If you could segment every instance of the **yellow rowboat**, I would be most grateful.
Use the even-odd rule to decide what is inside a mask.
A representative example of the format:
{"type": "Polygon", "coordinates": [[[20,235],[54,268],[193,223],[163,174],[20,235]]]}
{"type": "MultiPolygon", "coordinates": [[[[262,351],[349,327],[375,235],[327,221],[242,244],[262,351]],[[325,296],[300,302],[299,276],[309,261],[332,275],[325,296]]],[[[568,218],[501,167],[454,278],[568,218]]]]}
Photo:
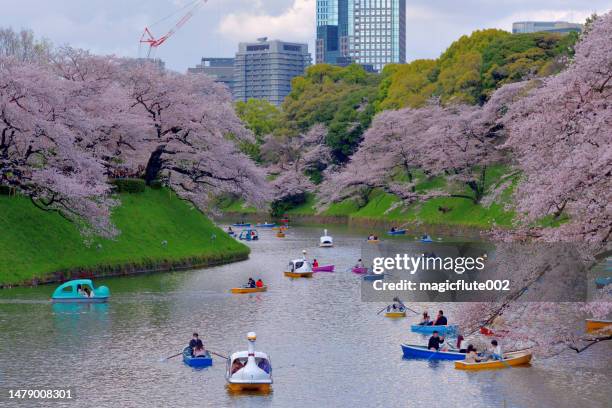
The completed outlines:
{"type": "Polygon", "coordinates": [[[379,240],[377,239],[375,240],[367,240],[367,242],[371,244],[375,244],[379,243],[379,240]]]}
{"type": "Polygon", "coordinates": [[[284,275],[288,277],[295,278],[310,278],[313,276],[313,272],[284,272],[284,275]]]}
{"type": "Polygon", "coordinates": [[[602,320],[590,319],[586,319],[586,332],[592,332],[600,330],[606,328],[607,330],[605,331],[612,331],[612,320],[602,320]]]}
{"type": "Polygon", "coordinates": [[[259,292],[263,292],[267,291],[267,286],[262,286],[264,287],[248,288],[232,288],[230,293],[239,294],[254,293],[259,292]]]}
{"type": "Polygon", "coordinates": [[[250,383],[231,383],[227,384],[228,390],[233,393],[250,392],[259,393],[267,393],[271,392],[271,384],[266,383],[260,384],[254,383],[256,384],[250,383]]]}
{"type": "Polygon", "coordinates": [[[284,238],[286,236],[285,233],[281,232],[277,232],[279,233],[276,233],[276,237],[280,238],[284,238]]]}
{"type": "Polygon", "coordinates": [[[401,318],[406,317],[406,312],[404,311],[402,312],[387,312],[385,313],[385,317],[392,318],[401,318]]]}
{"type": "Polygon", "coordinates": [[[529,351],[519,351],[517,352],[504,353],[504,360],[493,360],[481,362],[477,362],[455,361],[455,368],[463,370],[473,370],[492,369],[507,368],[513,366],[519,366],[529,364],[533,354],[529,351]]]}

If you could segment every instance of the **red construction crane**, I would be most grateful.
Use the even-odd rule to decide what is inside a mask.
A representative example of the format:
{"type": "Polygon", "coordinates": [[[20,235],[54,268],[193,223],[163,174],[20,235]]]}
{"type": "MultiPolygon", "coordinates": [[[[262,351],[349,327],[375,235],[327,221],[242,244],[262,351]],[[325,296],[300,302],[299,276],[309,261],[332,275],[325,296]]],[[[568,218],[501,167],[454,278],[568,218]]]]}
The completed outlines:
{"type": "MultiPolygon", "coordinates": [[[[160,46],[166,41],[179,29],[188,22],[202,5],[208,1],[206,0],[198,0],[183,8],[189,10],[166,34],[158,38],[155,38],[148,27],[146,27],[140,39],[140,44],[147,43],[149,47],[147,54],[147,58],[150,58],[153,50],[160,46]]],[[[154,25],[162,21],[167,19],[176,13],[174,13],[153,24],[154,25]]]]}

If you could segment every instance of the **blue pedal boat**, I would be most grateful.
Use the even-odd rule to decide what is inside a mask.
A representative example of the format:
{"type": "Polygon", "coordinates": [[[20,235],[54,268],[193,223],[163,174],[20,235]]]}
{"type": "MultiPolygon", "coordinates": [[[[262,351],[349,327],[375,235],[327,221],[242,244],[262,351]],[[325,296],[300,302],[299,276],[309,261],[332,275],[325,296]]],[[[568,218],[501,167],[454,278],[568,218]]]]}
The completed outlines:
{"type": "Polygon", "coordinates": [[[448,352],[440,351],[434,351],[430,350],[425,346],[415,345],[401,344],[402,349],[404,358],[422,358],[434,360],[465,360],[466,354],[457,352],[447,351],[448,352]]]}
{"type": "Polygon", "coordinates": [[[276,226],[276,224],[274,223],[259,223],[261,224],[256,224],[256,227],[261,228],[272,228],[276,226]]]}
{"type": "Polygon", "coordinates": [[[402,230],[388,231],[388,235],[393,235],[391,236],[400,235],[405,235],[407,230],[403,229],[402,230]]]}
{"type": "Polygon", "coordinates": [[[256,229],[252,229],[248,228],[247,229],[243,229],[240,233],[239,237],[238,235],[239,240],[252,241],[258,240],[259,238],[258,233],[256,229]]]}
{"type": "Polygon", "coordinates": [[[433,239],[428,235],[424,235],[420,240],[421,243],[433,243],[433,239]]]}
{"type": "Polygon", "coordinates": [[[206,351],[206,356],[202,357],[196,357],[192,356],[192,352],[191,347],[186,347],[183,351],[183,362],[191,367],[200,368],[208,367],[212,366],[213,362],[212,357],[209,351],[206,351]]]}
{"type": "Polygon", "coordinates": [[[110,292],[107,286],[102,286],[95,288],[91,279],[80,279],[78,280],[71,280],[59,286],[54,292],[51,299],[52,302],[62,302],[93,303],[100,303],[107,302],[110,296],[110,292]],[[90,293],[88,297],[83,291],[79,292],[79,288],[83,290],[88,289],[90,293]]]}
{"type": "Polygon", "coordinates": [[[430,325],[425,326],[423,325],[413,324],[415,325],[411,325],[411,331],[416,333],[427,334],[427,335],[431,334],[435,331],[442,335],[456,333],[457,329],[457,325],[440,325],[436,326],[430,325]]]}
{"type": "Polygon", "coordinates": [[[363,280],[366,281],[370,281],[383,280],[384,278],[384,274],[368,274],[363,276],[363,280]]]}
{"type": "Polygon", "coordinates": [[[237,227],[251,227],[251,224],[249,223],[235,223],[233,224],[232,225],[232,226],[237,227]]]}

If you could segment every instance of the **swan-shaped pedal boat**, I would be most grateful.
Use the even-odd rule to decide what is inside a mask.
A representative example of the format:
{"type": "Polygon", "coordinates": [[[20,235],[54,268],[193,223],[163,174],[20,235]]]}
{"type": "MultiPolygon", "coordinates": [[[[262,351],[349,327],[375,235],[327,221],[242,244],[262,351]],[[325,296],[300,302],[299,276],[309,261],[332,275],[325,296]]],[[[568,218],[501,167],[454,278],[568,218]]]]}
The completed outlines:
{"type": "Polygon", "coordinates": [[[327,229],[324,230],[324,235],[320,237],[320,242],[319,246],[322,247],[332,247],[334,246],[333,241],[333,237],[329,236],[328,233],[327,229]]]}
{"type": "Polygon", "coordinates": [[[64,283],[55,290],[51,298],[52,302],[56,303],[60,302],[69,303],[77,302],[78,303],[100,303],[107,302],[110,296],[109,288],[105,286],[94,287],[92,280],[88,279],[79,279],[77,280],[72,280],[64,283]]]}
{"type": "MultiPolygon", "coordinates": [[[[312,266],[309,261],[304,258],[299,258],[301,259],[296,259],[289,262],[288,269],[284,273],[285,276],[293,278],[308,278],[313,276],[313,270],[312,266]]],[[[305,255],[306,251],[303,251],[305,255]]]]}
{"type": "Polygon", "coordinates": [[[271,391],[272,379],[272,368],[269,356],[266,353],[255,351],[256,334],[252,332],[247,333],[248,346],[248,350],[236,352],[230,355],[227,361],[226,375],[226,379],[228,383],[228,390],[232,392],[252,391],[263,392],[267,392],[271,391]]]}

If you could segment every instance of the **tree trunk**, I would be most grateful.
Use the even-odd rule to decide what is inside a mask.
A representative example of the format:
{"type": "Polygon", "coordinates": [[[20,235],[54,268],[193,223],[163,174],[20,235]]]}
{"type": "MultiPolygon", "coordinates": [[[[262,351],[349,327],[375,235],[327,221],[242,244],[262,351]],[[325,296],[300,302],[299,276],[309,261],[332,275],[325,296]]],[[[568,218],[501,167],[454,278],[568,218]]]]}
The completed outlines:
{"type": "Polygon", "coordinates": [[[163,164],[162,155],[164,152],[165,145],[160,145],[153,151],[148,161],[145,172],[145,181],[148,186],[151,182],[157,179],[160,172],[163,164]]]}

